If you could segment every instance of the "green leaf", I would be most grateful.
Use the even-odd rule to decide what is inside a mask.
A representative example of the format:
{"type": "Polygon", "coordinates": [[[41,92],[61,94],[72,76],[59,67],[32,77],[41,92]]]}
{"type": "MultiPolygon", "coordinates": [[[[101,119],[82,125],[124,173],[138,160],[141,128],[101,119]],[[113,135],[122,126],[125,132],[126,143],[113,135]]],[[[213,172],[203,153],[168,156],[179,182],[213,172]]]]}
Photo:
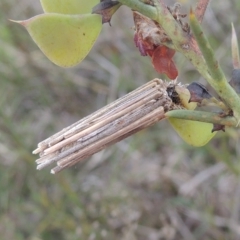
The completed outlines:
{"type": "MultiPolygon", "coordinates": [[[[215,136],[216,132],[212,133],[213,126],[214,125],[210,123],[181,119],[169,117],[168,119],[170,123],[174,129],[183,140],[189,144],[196,147],[204,146],[206,144],[215,136]]],[[[175,91],[177,92],[181,105],[185,107],[187,109],[192,110],[196,108],[197,104],[197,103],[193,102],[189,102],[191,95],[190,91],[186,88],[182,86],[175,86],[175,91]]]]}
{"type": "Polygon", "coordinates": [[[32,38],[36,43],[42,51],[51,61],[57,65],[64,67],[70,67],[75,65],[82,61],[90,51],[94,44],[102,28],[102,20],[100,15],[93,14],[75,15],[68,15],[53,13],[44,14],[38,15],[30,19],[23,21],[18,21],[18,23],[22,24],[28,31],[32,38]]]}
{"type": "Polygon", "coordinates": [[[93,7],[99,3],[99,0],[40,0],[41,2],[42,7],[45,13],[53,13],[72,14],[82,14],[91,13],[93,7]]]}
{"type": "Polygon", "coordinates": [[[195,121],[189,120],[185,120],[174,118],[169,118],[168,120],[172,126],[182,139],[189,144],[196,147],[200,147],[205,145],[215,136],[216,132],[212,132],[213,124],[209,123],[195,121]]]}

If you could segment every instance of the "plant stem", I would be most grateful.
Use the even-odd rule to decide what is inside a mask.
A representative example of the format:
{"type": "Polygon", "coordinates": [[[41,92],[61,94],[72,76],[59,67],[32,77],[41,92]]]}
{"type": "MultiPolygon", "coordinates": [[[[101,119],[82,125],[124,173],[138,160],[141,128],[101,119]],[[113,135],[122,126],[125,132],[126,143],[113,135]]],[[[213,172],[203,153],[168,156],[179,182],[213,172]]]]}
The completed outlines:
{"type": "Polygon", "coordinates": [[[190,17],[192,29],[195,34],[198,38],[196,43],[195,38],[189,34],[184,33],[171,14],[166,7],[162,0],[154,0],[155,7],[148,5],[143,3],[138,0],[118,0],[123,4],[131,8],[156,21],[162,26],[166,33],[172,40],[175,50],[180,52],[184,54],[186,58],[188,58],[200,73],[209,83],[216,91],[220,97],[224,100],[233,111],[235,116],[239,123],[240,119],[240,99],[236,92],[234,91],[228,83],[217,62],[214,57],[213,52],[207,40],[204,36],[202,32],[201,27],[194,14],[192,13],[190,17]],[[203,59],[201,51],[199,49],[198,44],[200,44],[200,48],[205,55],[203,59]],[[203,40],[204,40],[205,44],[202,44],[203,40]]]}
{"type": "Polygon", "coordinates": [[[220,82],[227,82],[227,81],[221,68],[219,65],[218,61],[215,58],[213,50],[210,45],[202,30],[201,26],[198,21],[195,14],[194,14],[191,9],[190,16],[190,25],[193,32],[195,36],[199,46],[205,59],[207,66],[208,64],[209,71],[213,79],[219,83],[220,82]]]}
{"type": "Polygon", "coordinates": [[[134,10],[135,10],[148,17],[158,22],[164,30],[167,35],[172,39],[173,45],[173,49],[184,54],[187,59],[191,62],[203,77],[208,80],[212,77],[208,74],[208,70],[200,50],[199,49],[196,41],[193,36],[190,35],[183,32],[181,27],[175,20],[162,1],[155,1],[156,7],[151,6],[143,3],[138,0],[118,0],[123,4],[134,10]]]}
{"type": "Polygon", "coordinates": [[[190,15],[190,25],[193,32],[195,36],[202,53],[205,59],[211,78],[207,79],[210,85],[215,89],[218,94],[227,104],[233,111],[234,115],[237,119],[239,123],[240,120],[240,99],[238,95],[234,90],[229,84],[218,62],[215,58],[214,53],[209,43],[202,30],[201,26],[196,17],[194,13],[191,10],[190,15]]]}
{"type": "Polygon", "coordinates": [[[236,119],[233,117],[223,117],[220,115],[216,113],[206,112],[202,111],[186,110],[180,109],[182,110],[174,110],[170,111],[165,114],[166,117],[170,117],[188,120],[198,121],[202,122],[206,122],[210,123],[223,125],[231,127],[236,127],[237,123],[236,119]]]}
{"type": "Polygon", "coordinates": [[[138,0],[119,0],[119,2],[127,6],[131,9],[135,10],[148,17],[153,20],[156,20],[157,18],[157,9],[154,7],[150,5],[144,3],[138,0]]]}

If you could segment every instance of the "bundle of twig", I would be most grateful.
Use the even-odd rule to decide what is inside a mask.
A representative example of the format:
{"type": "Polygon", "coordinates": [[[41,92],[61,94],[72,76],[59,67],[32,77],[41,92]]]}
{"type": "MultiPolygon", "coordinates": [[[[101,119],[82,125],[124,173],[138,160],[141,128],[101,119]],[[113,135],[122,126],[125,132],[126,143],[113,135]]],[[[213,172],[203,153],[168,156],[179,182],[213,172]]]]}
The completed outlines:
{"type": "Polygon", "coordinates": [[[51,173],[55,174],[68,167],[72,166],[80,161],[89,157],[95,153],[159,121],[164,118],[167,111],[179,108],[180,107],[173,103],[168,90],[172,88],[175,83],[166,82],[159,79],[155,79],[142,86],[101,109],[64,129],[38,144],[38,148],[32,153],[36,154],[40,153],[40,158],[36,160],[39,170],[57,161],[57,166],[52,169],[51,173]]]}

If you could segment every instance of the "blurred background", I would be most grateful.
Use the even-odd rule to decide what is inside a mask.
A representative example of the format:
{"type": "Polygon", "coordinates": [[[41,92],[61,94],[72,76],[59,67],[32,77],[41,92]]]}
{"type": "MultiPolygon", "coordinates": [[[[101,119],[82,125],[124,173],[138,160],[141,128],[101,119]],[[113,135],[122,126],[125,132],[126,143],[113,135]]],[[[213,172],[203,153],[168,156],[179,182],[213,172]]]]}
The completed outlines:
{"type": "MultiPolygon", "coordinates": [[[[37,171],[35,161],[38,156],[31,155],[38,143],[58,131],[131,91],[155,77],[166,79],[153,70],[150,58],[141,56],[133,41],[133,24],[131,11],[123,6],[112,18],[112,27],[105,24],[100,37],[88,56],[81,64],[74,68],[64,69],[56,66],[47,59],[33,42],[24,28],[7,20],[9,19],[24,20],[42,12],[39,0],[1,0],[0,5],[0,239],[29,240],[69,239],[98,240],[103,239],[136,240],[155,240],[164,239],[168,240],[227,239],[240,239],[240,170],[239,129],[227,129],[225,133],[219,132],[209,144],[200,148],[194,148],[184,143],[165,121],[126,139],[101,152],[84,162],[64,171],[57,175],[50,174],[50,169],[37,171]]],[[[233,22],[240,38],[240,2],[236,0],[230,1],[212,1],[206,13],[203,23],[205,31],[228,78],[232,72],[231,49],[231,22],[233,22]]],[[[197,81],[207,84],[183,56],[176,54],[176,63],[179,70],[179,81],[186,83],[197,81]]],[[[196,1],[181,1],[184,12],[188,12],[191,5],[195,7],[196,1]]]]}

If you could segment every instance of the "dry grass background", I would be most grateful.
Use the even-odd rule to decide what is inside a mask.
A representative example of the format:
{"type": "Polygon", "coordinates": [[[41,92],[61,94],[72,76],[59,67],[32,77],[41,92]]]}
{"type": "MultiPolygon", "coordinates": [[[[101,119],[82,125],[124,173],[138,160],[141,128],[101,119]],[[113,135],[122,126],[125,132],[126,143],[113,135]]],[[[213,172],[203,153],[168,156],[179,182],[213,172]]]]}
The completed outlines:
{"type": "MultiPolygon", "coordinates": [[[[0,239],[29,240],[71,239],[96,240],[104,239],[109,240],[117,239],[126,240],[155,240],[240,239],[240,167],[239,130],[229,128],[226,133],[221,133],[205,147],[194,148],[185,144],[175,133],[166,122],[161,122],[95,155],[89,160],[55,176],[50,174],[48,170],[35,171],[35,157],[31,153],[37,143],[45,138],[150,80],[156,77],[163,77],[154,72],[148,57],[141,57],[133,42],[132,18],[130,10],[123,7],[114,17],[111,27],[105,26],[100,38],[87,58],[77,67],[70,69],[62,69],[49,62],[30,39],[27,33],[21,26],[11,23],[7,19],[25,19],[42,12],[38,0],[1,0],[0,5],[0,239]]],[[[230,51],[231,21],[235,24],[236,30],[240,38],[240,1],[212,1],[207,11],[203,25],[227,76],[230,76],[232,67],[230,51]]],[[[179,80],[185,83],[193,81],[205,82],[186,60],[179,53],[175,58],[180,72],[179,80]]],[[[181,1],[187,12],[190,5],[194,5],[197,1],[181,1]]]]}

